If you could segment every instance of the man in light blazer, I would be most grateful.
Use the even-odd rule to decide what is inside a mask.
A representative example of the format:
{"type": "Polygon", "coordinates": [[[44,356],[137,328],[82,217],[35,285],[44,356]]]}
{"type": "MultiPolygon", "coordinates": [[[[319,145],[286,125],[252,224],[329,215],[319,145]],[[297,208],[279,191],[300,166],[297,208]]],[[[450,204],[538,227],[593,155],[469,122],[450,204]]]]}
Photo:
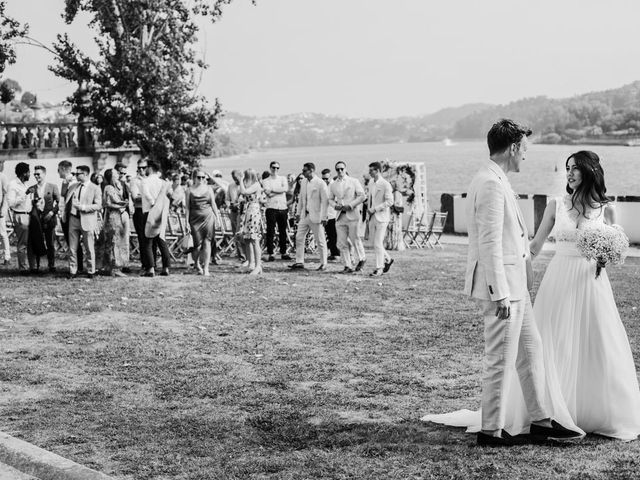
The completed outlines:
{"type": "Polygon", "coordinates": [[[493,125],[487,136],[490,156],[472,180],[468,192],[467,216],[469,245],[465,285],[465,293],[478,301],[483,312],[485,344],[483,364],[482,410],[482,429],[477,438],[478,445],[505,446],[523,443],[522,437],[513,437],[503,430],[505,425],[507,393],[504,388],[511,374],[517,372],[524,397],[532,423],[530,433],[543,437],[560,439],[579,437],[579,433],[570,431],[550,419],[545,401],[545,372],[540,335],[535,324],[528,288],[527,264],[530,260],[527,228],[506,174],[511,171],[518,172],[527,150],[529,130],[510,120],[502,120],[493,125]]]}
{"type": "Polygon", "coordinates": [[[365,200],[364,189],[358,180],[347,175],[345,162],[340,161],[335,164],[336,177],[329,187],[329,205],[337,211],[336,224],[338,246],[344,267],[343,273],[350,273],[361,270],[366,261],[364,247],[358,233],[361,213],[361,205],[365,200]],[[353,260],[351,256],[349,241],[353,245],[358,261],[354,268],[353,260]]]}
{"type": "Polygon", "coordinates": [[[87,273],[89,278],[93,278],[95,274],[96,261],[95,244],[95,236],[98,225],[97,212],[102,209],[102,193],[99,187],[91,182],[89,176],[90,170],[88,166],[80,165],[76,168],[77,182],[70,186],[65,199],[65,204],[70,203],[69,218],[63,220],[69,223],[69,246],[70,250],[69,265],[69,278],[76,278],[78,270],[78,264],[77,253],[81,236],[88,262],[88,268],[87,273]]]}
{"type": "Polygon", "coordinates": [[[305,163],[302,170],[304,178],[301,184],[297,211],[298,223],[296,235],[296,254],[295,263],[288,267],[292,269],[304,269],[305,247],[305,240],[310,229],[313,233],[317,245],[320,257],[320,266],[316,269],[320,271],[326,270],[327,258],[327,243],[324,227],[327,221],[328,190],[324,181],[315,175],[315,165],[311,163],[305,163]]]}
{"type": "Polygon", "coordinates": [[[369,234],[373,240],[376,263],[375,269],[370,276],[380,276],[384,273],[388,272],[394,260],[389,256],[384,247],[384,240],[389,222],[391,218],[390,208],[393,204],[393,194],[391,184],[383,178],[381,172],[381,164],[378,162],[374,162],[369,165],[369,173],[372,179],[369,183],[368,210],[369,234]]]}

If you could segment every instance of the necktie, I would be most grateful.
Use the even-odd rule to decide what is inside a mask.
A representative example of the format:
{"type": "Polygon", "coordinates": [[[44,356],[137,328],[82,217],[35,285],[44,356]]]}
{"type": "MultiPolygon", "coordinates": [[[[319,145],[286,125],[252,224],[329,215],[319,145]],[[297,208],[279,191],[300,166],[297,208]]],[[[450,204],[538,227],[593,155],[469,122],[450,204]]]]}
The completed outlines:
{"type": "MultiPolygon", "coordinates": [[[[82,184],[81,183],[78,189],[77,200],[79,204],[80,200],[82,189],[84,185],[82,184]]],[[[76,208],[72,208],[72,210],[71,214],[76,216],[78,215],[78,211],[76,208]]]]}

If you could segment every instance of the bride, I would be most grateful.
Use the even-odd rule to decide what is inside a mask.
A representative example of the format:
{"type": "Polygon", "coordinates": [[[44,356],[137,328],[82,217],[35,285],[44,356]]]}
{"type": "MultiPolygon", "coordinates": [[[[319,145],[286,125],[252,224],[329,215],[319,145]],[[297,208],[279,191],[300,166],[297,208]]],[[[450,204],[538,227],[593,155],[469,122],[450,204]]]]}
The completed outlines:
{"type": "MultiPolygon", "coordinates": [[[[533,310],[536,323],[542,339],[547,388],[546,395],[553,417],[561,418],[568,413],[577,426],[586,432],[626,440],[634,440],[640,433],[640,391],[630,345],[618,312],[606,270],[596,279],[596,263],[582,257],[576,247],[577,230],[609,223],[615,223],[615,211],[607,198],[603,170],[595,153],[588,151],[578,151],[566,160],[567,184],[567,195],[555,198],[548,203],[540,226],[530,246],[532,258],[538,253],[551,232],[556,240],[556,252],[547,269],[539,288],[533,310]],[[565,402],[555,402],[559,397],[565,402]]],[[[516,385],[512,385],[508,407],[511,430],[517,433],[524,432],[530,420],[521,393],[516,385]]],[[[442,415],[426,415],[423,420],[457,426],[467,426],[469,431],[478,431],[480,427],[480,413],[462,410],[442,415]]]]}

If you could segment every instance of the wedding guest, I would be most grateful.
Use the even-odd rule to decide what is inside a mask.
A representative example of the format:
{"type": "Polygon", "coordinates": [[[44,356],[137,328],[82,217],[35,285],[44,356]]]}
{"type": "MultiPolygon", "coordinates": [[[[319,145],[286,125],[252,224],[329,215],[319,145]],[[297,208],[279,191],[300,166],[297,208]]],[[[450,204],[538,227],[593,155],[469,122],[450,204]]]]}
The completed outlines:
{"type": "MultiPolygon", "coordinates": [[[[340,255],[340,251],[337,245],[336,221],[337,213],[334,207],[329,203],[327,210],[327,223],[325,228],[327,239],[327,244],[329,252],[328,261],[335,261],[340,255]]],[[[331,173],[331,169],[323,169],[321,173],[322,175],[322,179],[329,189],[332,182],[331,173]]]]}
{"type": "Polygon", "coordinates": [[[142,253],[144,257],[144,264],[148,267],[142,276],[151,277],[155,276],[155,264],[152,251],[157,247],[160,251],[162,262],[161,276],[169,276],[170,260],[171,256],[165,240],[167,220],[169,207],[170,183],[164,181],[160,176],[160,164],[154,160],[147,161],[148,175],[141,184],[143,218],[145,227],[143,235],[144,240],[142,253]]]}
{"type": "MultiPolygon", "coordinates": [[[[103,266],[103,262],[106,257],[106,245],[103,225],[104,221],[102,209],[97,212],[98,222],[94,241],[94,245],[96,257],[96,269],[101,272],[107,266],[103,266]]],[[[105,186],[103,174],[94,172],[90,177],[91,182],[99,187],[102,195],[104,192],[105,186]]]]}
{"type": "Polygon", "coordinates": [[[134,205],[133,222],[139,246],[141,265],[142,268],[141,273],[143,274],[149,271],[154,265],[154,263],[146,265],[146,258],[143,254],[144,241],[145,219],[142,207],[142,183],[147,176],[148,163],[146,157],[138,160],[137,165],[137,173],[136,177],[132,179],[130,185],[131,197],[134,205]]]}
{"type": "Polygon", "coordinates": [[[365,200],[364,188],[356,178],[348,176],[345,162],[336,162],[335,168],[337,176],[329,188],[328,202],[337,212],[336,225],[338,245],[344,267],[343,273],[351,273],[355,271],[361,271],[366,262],[365,250],[359,234],[360,210],[362,204],[365,200]],[[357,264],[354,266],[349,243],[353,246],[354,252],[357,256],[357,264]]]}
{"type": "Polygon", "coordinates": [[[76,278],[78,269],[78,263],[77,252],[81,236],[88,259],[88,278],[93,278],[96,270],[95,233],[98,226],[97,212],[102,209],[102,193],[99,187],[89,180],[90,168],[85,165],[80,165],[75,168],[77,181],[68,191],[67,197],[71,204],[69,215],[69,237],[70,245],[69,274],[68,278],[76,278]]]}
{"type": "MultiPolygon", "coordinates": [[[[68,194],[69,190],[77,181],[76,177],[72,171],[72,163],[66,160],[58,162],[58,171],[59,177],[62,181],[60,192],[60,198],[62,203],[64,203],[63,207],[60,212],[61,228],[68,247],[70,245],[69,234],[69,214],[71,207],[71,198],[68,194]]],[[[84,258],[81,245],[79,245],[76,253],[77,257],[78,273],[82,273],[84,270],[84,258]]]]}
{"type": "Polygon", "coordinates": [[[246,200],[242,223],[242,234],[244,238],[246,248],[245,253],[249,263],[248,267],[250,275],[258,275],[262,273],[261,249],[260,241],[262,234],[262,219],[260,201],[260,196],[262,193],[262,188],[258,179],[258,175],[254,169],[248,169],[244,173],[241,181],[238,186],[240,193],[244,196],[246,200]]]}
{"type": "Polygon", "coordinates": [[[396,179],[390,182],[393,192],[393,204],[391,207],[391,216],[385,239],[385,244],[387,249],[396,250],[404,250],[404,245],[402,227],[402,218],[404,210],[404,198],[401,191],[398,188],[396,179]]]}
{"type": "Polygon", "coordinates": [[[35,259],[29,251],[29,232],[30,214],[33,204],[33,195],[28,190],[27,182],[30,180],[30,169],[28,164],[20,161],[15,168],[16,179],[12,180],[9,184],[7,195],[7,203],[13,214],[14,231],[17,238],[17,253],[19,270],[21,274],[26,275],[31,271],[35,270],[35,259]]]}
{"type": "Polygon", "coordinates": [[[122,266],[119,270],[125,274],[132,273],[129,266],[130,256],[131,219],[134,212],[134,209],[130,185],[130,177],[127,173],[127,166],[122,163],[117,163],[114,168],[118,176],[118,181],[115,185],[120,191],[123,199],[127,200],[126,215],[122,214],[122,219],[124,228],[121,240],[119,244],[122,261],[122,266]]]}
{"type": "Polygon", "coordinates": [[[9,265],[11,256],[10,253],[10,246],[9,237],[6,225],[8,209],[7,197],[9,182],[7,177],[4,173],[5,160],[0,158],[0,244],[3,249],[3,265],[9,265]]]}
{"type": "Polygon", "coordinates": [[[171,206],[171,210],[177,214],[182,215],[185,210],[185,196],[186,192],[184,187],[182,186],[181,177],[179,173],[174,173],[171,178],[172,182],[171,206]]]}
{"type": "Polygon", "coordinates": [[[101,188],[101,192],[104,188],[104,176],[100,173],[98,173],[94,172],[90,177],[90,181],[101,188]]]}
{"type": "MultiPolygon", "coordinates": [[[[35,209],[31,210],[37,216],[34,223],[39,223],[41,227],[41,233],[44,240],[45,247],[44,252],[47,256],[48,264],[48,270],[52,273],[56,271],[55,264],[55,231],[60,201],[60,193],[56,184],[45,182],[46,174],[46,167],[38,165],[34,169],[34,176],[37,182],[34,188],[33,200],[35,209]]],[[[36,256],[36,269],[39,269],[40,261],[40,257],[36,256]]],[[[37,253],[39,249],[35,249],[32,242],[32,252],[37,253]]]]}
{"type": "Polygon", "coordinates": [[[193,257],[199,275],[210,276],[209,267],[211,259],[211,245],[214,239],[214,226],[215,218],[220,216],[215,200],[213,191],[208,185],[206,181],[207,177],[204,171],[200,170],[195,170],[193,174],[194,178],[194,184],[187,189],[185,198],[186,214],[188,224],[187,231],[192,235],[194,248],[193,257]]]}
{"type": "Polygon", "coordinates": [[[327,186],[315,173],[315,165],[311,163],[305,163],[302,170],[304,177],[301,186],[297,211],[298,224],[296,235],[296,262],[288,267],[292,269],[304,269],[305,249],[307,233],[311,230],[318,247],[320,259],[320,265],[316,270],[321,271],[326,270],[327,256],[327,248],[326,237],[324,228],[327,222],[327,211],[328,201],[327,186]]]}
{"type": "Polygon", "coordinates": [[[267,261],[271,262],[275,260],[274,251],[274,241],[276,225],[278,229],[279,251],[282,260],[291,260],[291,257],[287,254],[288,212],[286,193],[289,188],[285,177],[278,175],[280,168],[280,164],[276,161],[272,161],[270,165],[270,172],[266,178],[264,178],[262,183],[266,197],[265,213],[266,227],[266,244],[268,257],[267,261]]]}
{"type": "Polygon", "coordinates": [[[241,181],[242,173],[240,170],[233,170],[231,174],[233,181],[229,186],[226,199],[229,209],[229,215],[236,253],[237,258],[244,263],[246,260],[244,253],[245,249],[244,244],[244,240],[242,234],[242,217],[244,205],[244,199],[240,192],[239,185],[241,181]]]}
{"type": "Polygon", "coordinates": [[[369,165],[369,173],[371,177],[369,184],[368,211],[369,231],[373,240],[376,262],[375,270],[371,274],[371,276],[380,276],[384,273],[387,273],[394,261],[385,250],[384,245],[384,239],[390,219],[390,208],[393,204],[393,195],[392,188],[389,182],[384,179],[381,174],[381,166],[379,162],[374,162],[369,165]]]}
{"type": "Polygon", "coordinates": [[[132,203],[126,188],[119,179],[120,175],[115,170],[108,169],[104,172],[105,186],[103,194],[103,203],[105,211],[104,226],[104,241],[105,245],[104,254],[105,275],[121,277],[126,276],[123,270],[128,267],[129,257],[129,238],[130,220],[129,213],[132,203]]]}

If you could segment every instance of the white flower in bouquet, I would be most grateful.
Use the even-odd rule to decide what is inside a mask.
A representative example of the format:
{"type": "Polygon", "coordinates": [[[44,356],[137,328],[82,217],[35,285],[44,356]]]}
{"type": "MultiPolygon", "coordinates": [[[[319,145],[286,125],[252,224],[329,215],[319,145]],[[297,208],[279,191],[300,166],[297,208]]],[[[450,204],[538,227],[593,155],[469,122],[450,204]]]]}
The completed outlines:
{"type": "Polygon", "coordinates": [[[629,240],[622,228],[618,225],[604,225],[599,227],[589,228],[579,231],[577,236],[576,245],[580,253],[588,260],[595,260],[597,263],[596,278],[599,277],[602,268],[609,264],[623,264],[629,246],[629,240]]]}

